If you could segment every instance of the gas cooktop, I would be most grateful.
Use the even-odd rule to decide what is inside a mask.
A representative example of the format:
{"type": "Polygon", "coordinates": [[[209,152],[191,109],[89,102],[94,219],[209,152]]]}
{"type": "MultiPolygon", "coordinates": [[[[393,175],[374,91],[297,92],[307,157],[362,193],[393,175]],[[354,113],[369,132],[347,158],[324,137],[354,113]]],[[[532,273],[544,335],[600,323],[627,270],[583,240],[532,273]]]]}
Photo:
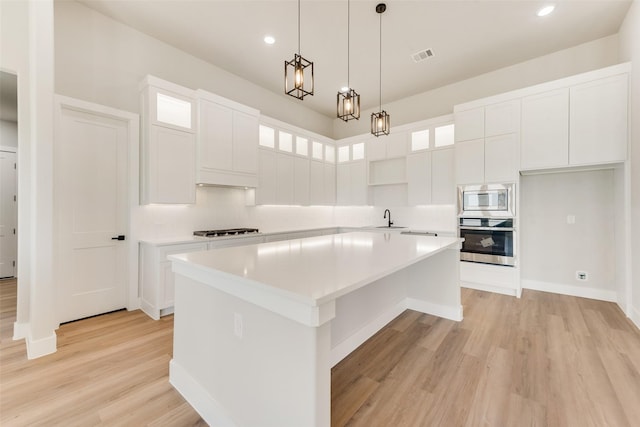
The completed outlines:
{"type": "Polygon", "coordinates": [[[192,232],[195,236],[212,237],[235,235],[252,234],[259,233],[259,230],[256,228],[236,228],[232,229],[207,230],[197,231],[192,232]]]}

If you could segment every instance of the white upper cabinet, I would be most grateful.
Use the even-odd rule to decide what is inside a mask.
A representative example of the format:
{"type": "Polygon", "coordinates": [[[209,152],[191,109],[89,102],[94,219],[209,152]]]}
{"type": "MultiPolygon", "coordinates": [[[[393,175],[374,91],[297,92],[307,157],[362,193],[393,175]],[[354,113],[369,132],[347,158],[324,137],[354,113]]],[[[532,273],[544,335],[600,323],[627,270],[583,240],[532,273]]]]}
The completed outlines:
{"type": "Polygon", "coordinates": [[[520,101],[519,99],[491,105],[485,107],[485,124],[484,137],[488,137],[508,134],[512,133],[516,133],[520,131],[520,101]]]}
{"type": "Polygon", "coordinates": [[[563,88],[522,98],[521,156],[521,166],[523,170],[532,169],[560,167],[568,165],[569,146],[569,88],[563,88]]]}
{"type": "Polygon", "coordinates": [[[197,91],[199,111],[198,144],[198,165],[197,182],[205,184],[255,187],[259,181],[257,176],[258,168],[259,112],[253,109],[205,91],[197,91]]]}
{"type": "Polygon", "coordinates": [[[141,180],[142,184],[141,203],[191,204],[195,203],[196,165],[195,92],[191,90],[148,75],[141,83],[142,123],[141,166],[141,180]]]}
{"type": "Polygon", "coordinates": [[[277,153],[276,166],[276,203],[280,205],[293,205],[295,202],[295,159],[292,155],[281,153],[277,153]]]}
{"type": "Polygon", "coordinates": [[[520,99],[488,105],[455,113],[455,133],[457,142],[455,146],[455,169],[457,184],[474,184],[512,182],[517,180],[519,167],[518,150],[518,142],[520,127],[520,99]],[[477,138],[466,140],[470,136],[477,136],[477,138]],[[480,123],[481,117],[483,121],[482,127],[480,123]],[[483,134],[478,133],[483,130],[483,134]]]}
{"type": "Polygon", "coordinates": [[[519,170],[518,165],[518,133],[509,133],[504,135],[489,137],[485,139],[484,154],[485,159],[484,168],[484,182],[489,183],[497,183],[512,182],[517,179],[519,170]]]}
{"type": "Polygon", "coordinates": [[[344,144],[337,147],[336,186],[336,197],[338,205],[366,205],[368,201],[367,168],[367,159],[369,155],[368,150],[370,146],[362,140],[358,140],[351,143],[344,144]]]}
{"type": "Polygon", "coordinates": [[[377,137],[372,137],[366,141],[367,159],[369,161],[381,160],[402,157],[406,156],[407,152],[407,132],[397,132],[387,136],[377,137]]]}
{"type": "Polygon", "coordinates": [[[522,123],[521,164],[522,170],[529,170],[603,164],[623,161],[627,159],[628,105],[628,77],[626,73],[593,80],[526,97],[522,101],[522,123]]]}
{"type": "Polygon", "coordinates": [[[297,157],[294,160],[294,204],[299,205],[310,205],[310,168],[309,159],[297,157]]]}
{"type": "Polygon", "coordinates": [[[256,191],[256,204],[262,205],[269,204],[276,204],[277,178],[276,169],[277,171],[277,154],[274,150],[259,149],[259,163],[258,161],[259,170],[258,174],[259,178],[258,187],[256,191]]]}
{"type": "Polygon", "coordinates": [[[628,111],[628,74],[621,74],[573,86],[570,90],[569,147],[569,160],[572,165],[584,165],[624,161],[627,157],[628,111]]]}
{"type": "Polygon", "coordinates": [[[408,204],[411,206],[432,204],[432,151],[421,151],[409,154],[406,159],[406,172],[408,184],[408,204]]]}
{"type": "MultiPolygon", "coordinates": [[[[304,130],[273,119],[263,118],[259,127],[259,179],[255,200],[258,205],[270,204],[307,206],[312,205],[335,205],[336,191],[335,165],[336,161],[336,148],[332,141],[304,130]]],[[[356,147],[353,152],[356,157],[364,158],[364,143],[360,148],[356,147]]],[[[351,157],[351,146],[340,152],[348,161],[351,157]]]]}
{"type": "Polygon", "coordinates": [[[484,107],[481,107],[468,110],[458,111],[454,112],[455,128],[455,142],[465,141],[483,138],[485,135],[484,107]]]}
{"type": "MultiPolygon", "coordinates": [[[[455,153],[455,162],[456,180],[457,184],[479,184],[484,183],[485,169],[485,149],[484,138],[474,140],[459,142],[454,145],[455,153]]],[[[458,126],[456,122],[456,130],[458,126]]]]}
{"type": "Polygon", "coordinates": [[[454,204],[456,192],[454,169],[454,147],[445,149],[435,150],[431,152],[431,183],[432,187],[431,194],[431,204],[454,204]]]}

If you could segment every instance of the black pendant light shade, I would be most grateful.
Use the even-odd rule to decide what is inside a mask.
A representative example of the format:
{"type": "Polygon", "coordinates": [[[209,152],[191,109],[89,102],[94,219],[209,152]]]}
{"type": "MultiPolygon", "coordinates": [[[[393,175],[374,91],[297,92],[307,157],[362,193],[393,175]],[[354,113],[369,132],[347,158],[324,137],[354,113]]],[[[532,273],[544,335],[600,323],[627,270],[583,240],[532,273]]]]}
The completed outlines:
{"type": "Polygon", "coordinates": [[[385,111],[383,110],[379,112],[372,113],[371,118],[371,133],[377,137],[383,135],[388,135],[390,132],[390,115],[385,111]]]}
{"type": "Polygon", "coordinates": [[[307,60],[298,54],[294,54],[294,58],[290,61],[285,61],[285,93],[301,100],[306,96],[314,94],[314,76],[313,63],[307,60]]]}
{"type": "MultiPolygon", "coordinates": [[[[359,120],[360,114],[360,95],[354,90],[349,85],[346,91],[339,91],[337,94],[337,117],[346,122],[353,119],[359,120]]],[[[347,35],[347,84],[350,85],[350,75],[349,77],[350,69],[350,1],[348,0],[348,12],[347,16],[348,20],[347,35]]]]}
{"type": "Polygon", "coordinates": [[[298,52],[294,54],[294,58],[290,61],[285,61],[285,93],[301,100],[308,95],[314,95],[314,67],[313,62],[309,61],[300,55],[300,0],[298,0],[298,52]]]}
{"type": "Polygon", "coordinates": [[[382,80],[381,76],[382,68],[382,15],[386,9],[386,3],[381,3],[376,6],[376,11],[380,17],[380,40],[379,44],[380,58],[380,99],[380,111],[371,114],[371,133],[375,136],[388,135],[390,132],[390,116],[386,111],[382,110],[381,101],[381,93],[382,80]]]}
{"type": "Polygon", "coordinates": [[[354,119],[358,120],[360,116],[360,95],[352,89],[347,90],[349,91],[342,92],[338,92],[337,97],[337,117],[345,121],[346,122],[350,120],[354,119]]]}

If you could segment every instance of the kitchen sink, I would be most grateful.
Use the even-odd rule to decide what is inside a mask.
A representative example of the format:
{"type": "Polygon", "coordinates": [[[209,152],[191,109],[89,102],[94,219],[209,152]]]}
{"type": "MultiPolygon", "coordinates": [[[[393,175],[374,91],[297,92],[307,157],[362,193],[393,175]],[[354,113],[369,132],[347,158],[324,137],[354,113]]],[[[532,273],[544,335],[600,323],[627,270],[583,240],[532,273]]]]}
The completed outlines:
{"type": "Polygon", "coordinates": [[[406,228],[408,227],[398,226],[378,226],[375,228],[394,229],[399,229],[406,228]]]}

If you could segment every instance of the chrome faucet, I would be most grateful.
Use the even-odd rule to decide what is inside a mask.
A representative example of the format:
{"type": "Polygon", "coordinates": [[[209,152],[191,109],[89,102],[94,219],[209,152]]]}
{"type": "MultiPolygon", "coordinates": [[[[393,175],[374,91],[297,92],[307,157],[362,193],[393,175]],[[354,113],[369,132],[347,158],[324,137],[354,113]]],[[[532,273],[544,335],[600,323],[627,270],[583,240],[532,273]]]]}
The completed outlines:
{"type": "Polygon", "coordinates": [[[393,223],[391,219],[391,214],[389,209],[385,209],[384,213],[384,217],[386,220],[387,216],[387,212],[389,216],[388,219],[388,227],[390,227],[394,224],[393,223]]]}

